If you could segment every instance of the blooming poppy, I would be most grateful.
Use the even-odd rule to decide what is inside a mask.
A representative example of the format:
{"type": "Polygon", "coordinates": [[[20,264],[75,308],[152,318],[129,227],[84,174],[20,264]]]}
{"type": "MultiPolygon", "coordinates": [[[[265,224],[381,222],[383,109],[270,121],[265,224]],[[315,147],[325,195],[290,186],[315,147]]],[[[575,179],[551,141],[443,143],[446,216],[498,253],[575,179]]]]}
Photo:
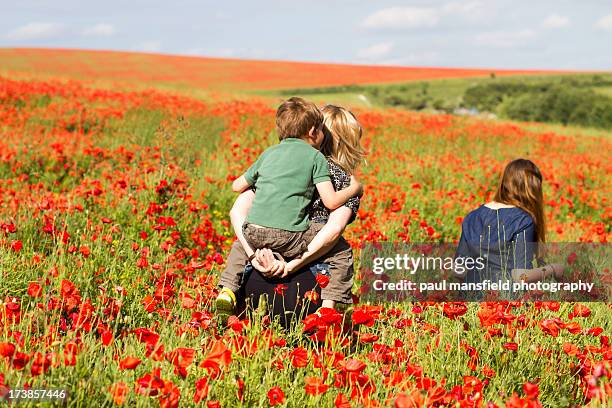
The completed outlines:
{"type": "Polygon", "coordinates": [[[313,377],[305,377],[305,390],[308,395],[316,396],[324,393],[328,390],[329,386],[325,384],[321,378],[313,377]]]}
{"type": "Polygon", "coordinates": [[[134,357],[129,356],[121,360],[119,364],[119,368],[122,370],[130,369],[134,369],[139,365],[141,364],[141,360],[134,357]]]}
{"type": "Polygon", "coordinates": [[[126,401],[129,390],[128,386],[122,381],[115,383],[109,388],[110,395],[112,396],[113,400],[116,404],[121,406],[126,401]]]}
{"type": "Polygon", "coordinates": [[[277,386],[273,386],[275,387],[270,388],[267,394],[270,407],[271,406],[274,406],[285,403],[285,395],[281,388],[277,386]]]}

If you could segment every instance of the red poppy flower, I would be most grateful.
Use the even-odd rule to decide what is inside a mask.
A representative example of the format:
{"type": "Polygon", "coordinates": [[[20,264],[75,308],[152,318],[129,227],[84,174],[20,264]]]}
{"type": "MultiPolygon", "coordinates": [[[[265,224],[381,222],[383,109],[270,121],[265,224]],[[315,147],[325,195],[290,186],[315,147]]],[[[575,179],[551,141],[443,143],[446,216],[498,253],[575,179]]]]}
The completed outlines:
{"type": "Polygon", "coordinates": [[[467,307],[465,303],[457,302],[450,303],[444,303],[443,310],[444,315],[452,320],[454,320],[459,317],[463,315],[467,312],[467,307]]]}
{"type": "Polygon", "coordinates": [[[579,353],[580,349],[575,345],[571,343],[567,342],[566,341],[563,345],[563,350],[566,354],[571,355],[576,355],[579,353]]]}
{"type": "Polygon", "coordinates": [[[271,387],[267,394],[270,406],[274,406],[285,403],[285,395],[281,388],[277,386],[271,387]]]}
{"type": "Polygon", "coordinates": [[[342,393],[339,393],[336,398],[335,397],[334,404],[335,408],[351,408],[350,402],[348,398],[342,393]]]}
{"type": "Polygon", "coordinates": [[[218,341],[213,342],[209,352],[205,358],[200,364],[200,367],[207,369],[212,377],[216,378],[220,375],[221,367],[227,366],[231,363],[232,359],[232,353],[225,345],[222,341],[218,340],[218,341]]]}
{"type": "Polygon", "coordinates": [[[307,394],[314,396],[319,395],[324,393],[328,390],[329,386],[325,384],[321,378],[313,377],[305,377],[305,390],[307,394]]]}
{"type": "Polygon", "coordinates": [[[581,328],[579,323],[575,321],[573,321],[565,325],[565,329],[569,332],[573,334],[577,334],[581,332],[581,328]]]}
{"type": "Polygon", "coordinates": [[[308,365],[308,351],[302,347],[298,347],[293,350],[289,353],[289,357],[293,366],[297,368],[301,368],[308,365]]]}
{"type": "Polygon", "coordinates": [[[343,371],[344,371],[352,373],[357,373],[361,372],[366,368],[366,364],[363,362],[356,359],[350,358],[339,363],[339,365],[343,371]]]}
{"type": "Polygon", "coordinates": [[[531,397],[529,398],[537,399],[537,398],[539,394],[539,388],[537,384],[529,383],[531,382],[526,382],[523,386],[523,390],[526,396],[531,397]]]}
{"type": "Polygon", "coordinates": [[[417,408],[425,406],[425,398],[419,391],[415,390],[409,394],[402,393],[395,399],[394,404],[394,408],[417,408]]]}
{"type": "Polygon", "coordinates": [[[13,356],[11,362],[12,367],[17,370],[21,370],[28,364],[30,360],[30,356],[29,355],[22,352],[16,352],[13,356]]]}
{"type": "Polygon", "coordinates": [[[320,298],[319,293],[313,290],[309,290],[304,293],[304,298],[311,302],[315,304],[318,304],[320,298]]]}
{"type": "Polygon", "coordinates": [[[181,301],[181,306],[185,309],[192,309],[196,307],[197,303],[191,295],[187,293],[181,293],[180,297],[181,301]]]}
{"type": "Polygon", "coordinates": [[[187,348],[178,348],[173,351],[169,353],[166,353],[166,358],[170,363],[179,368],[187,368],[193,361],[195,357],[196,351],[195,349],[187,348]]]}
{"type": "Polygon", "coordinates": [[[482,369],[482,371],[483,375],[490,378],[494,376],[495,376],[495,371],[490,368],[489,367],[485,365],[482,369]]]}
{"type": "Polygon", "coordinates": [[[42,287],[37,283],[33,282],[28,285],[28,289],[27,291],[29,295],[30,296],[36,298],[40,297],[42,294],[42,287]]]}
{"type": "Polygon", "coordinates": [[[420,377],[416,379],[416,387],[422,390],[428,390],[433,387],[435,387],[437,383],[434,379],[425,377],[420,377]]]}
{"type": "Polygon", "coordinates": [[[539,322],[539,326],[542,330],[545,333],[550,335],[554,337],[558,336],[561,328],[559,320],[551,319],[545,319],[539,322]]]}
{"type": "Polygon", "coordinates": [[[288,286],[283,284],[277,284],[274,289],[274,291],[277,295],[282,296],[284,296],[285,291],[288,289],[288,286]]]}
{"type": "Polygon", "coordinates": [[[178,408],[179,404],[180,396],[180,391],[176,385],[170,381],[164,381],[164,387],[162,391],[162,394],[159,399],[160,408],[178,408]]]}
{"type": "Polygon", "coordinates": [[[102,343],[104,346],[108,346],[112,341],[113,340],[113,336],[112,332],[108,330],[104,330],[103,332],[102,330],[101,337],[102,343]]]}
{"type": "Polygon", "coordinates": [[[59,367],[59,362],[56,353],[52,352],[47,353],[43,355],[43,354],[37,351],[34,355],[33,364],[32,362],[31,371],[32,375],[40,375],[47,372],[52,366],[55,368],[59,367]]]}
{"type": "Polygon", "coordinates": [[[518,349],[518,344],[513,342],[507,342],[503,344],[503,348],[508,349],[506,350],[517,351],[518,349]]]}
{"type": "Polygon", "coordinates": [[[141,364],[141,360],[134,357],[129,356],[121,360],[119,364],[119,368],[122,370],[130,369],[134,369],[139,365],[141,364]]]}
{"type": "Polygon", "coordinates": [[[197,404],[207,398],[209,390],[208,382],[208,378],[204,377],[196,381],[195,384],[196,390],[194,396],[194,402],[197,404]]]}
{"type": "Polygon", "coordinates": [[[330,278],[328,275],[318,274],[316,276],[316,281],[318,285],[322,288],[326,288],[329,283],[330,279],[330,278]]]}
{"type": "Polygon", "coordinates": [[[157,396],[164,387],[165,383],[160,374],[161,371],[159,367],[154,369],[151,373],[147,373],[143,376],[136,380],[135,390],[137,394],[148,396],[157,396]]]}
{"type": "Polygon", "coordinates": [[[373,326],[375,321],[372,313],[364,309],[354,309],[352,316],[352,320],[354,325],[358,325],[362,324],[368,327],[373,326]]]}
{"type": "Polygon", "coordinates": [[[594,327],[596,328],[591,328],[586,332],[589,334],[596,337],[603,333],[603,328],[599,327],[594,327]]]}
{"type": "Polygon", "coordinates": [[[129,394],[129,389],[127,385],[123,382],[119,382],[112,385],[109,390],[114,402],[118,405],[123,405],[123,404],[127,398],[128,392],[129,394]]]}
{"type": "Polygon", "coordinates": [[[581,304],[577,304],[574,306],[574,310],[573,315],[577,317],[581,317],[585,318],[590,316],[591,314],[591,309],[585,305],[581,304]]]}
{"type": "Polygon", "coordinates": [[[16,350],[16,348],[12,343],[0,342],[0,356],[5,357],[9,357],[9,358],[13,356],[16,350]]]}
{"type": "Polygon", "coordinates": [[[159,340],[160,336],[156,333],[148,329],[144,328],[137,328],[131,332],[134,333],[139,341],[146,344],[150,346],[155,346],[159,340]]]}
{"type": "Polygon", "coordinates": [[[13,251],[17,253],[20,252],[23,247],[23,245],[21,241],[19,240],[15,240],[11,242],[10,246],[13,251]]]}

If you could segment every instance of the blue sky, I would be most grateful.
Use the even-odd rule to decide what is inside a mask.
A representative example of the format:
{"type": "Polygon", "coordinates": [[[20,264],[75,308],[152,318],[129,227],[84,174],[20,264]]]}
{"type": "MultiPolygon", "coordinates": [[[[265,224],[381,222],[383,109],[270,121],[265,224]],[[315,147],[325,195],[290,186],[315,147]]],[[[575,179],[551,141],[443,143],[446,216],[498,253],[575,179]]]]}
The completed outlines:
{"type": "Polygon", "coordinates": [[[239,58],[421,66],[612,70],[612,0],[541,0],[358,1],[352,0],[324,1],[320,0],[216,1],[203,0],[149,1],[26,0],[14,1],[0,0],[0,47],[56,47],[121,50],[239,58]]]}

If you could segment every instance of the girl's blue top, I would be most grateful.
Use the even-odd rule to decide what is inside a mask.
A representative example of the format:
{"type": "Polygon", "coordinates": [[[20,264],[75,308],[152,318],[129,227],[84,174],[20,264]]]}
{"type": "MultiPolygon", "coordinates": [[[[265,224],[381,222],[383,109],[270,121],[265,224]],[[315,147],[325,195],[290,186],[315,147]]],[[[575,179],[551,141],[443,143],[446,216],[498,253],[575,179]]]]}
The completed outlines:
{"type": "Polygon", "coordinates": [[[483,205],[468,214],[463,220],[461,237],[457,249],[456,257],[470,257],[474,259],[481,257],[485,267],[466,270],[465,282],[481,282],[487,279],[494,281],[510,279],[511,269],[531,269],[534,256],[536,252],[536,233],[535,224],[531,216],[525,211],[517,207],[493,209],[483,205]]]}

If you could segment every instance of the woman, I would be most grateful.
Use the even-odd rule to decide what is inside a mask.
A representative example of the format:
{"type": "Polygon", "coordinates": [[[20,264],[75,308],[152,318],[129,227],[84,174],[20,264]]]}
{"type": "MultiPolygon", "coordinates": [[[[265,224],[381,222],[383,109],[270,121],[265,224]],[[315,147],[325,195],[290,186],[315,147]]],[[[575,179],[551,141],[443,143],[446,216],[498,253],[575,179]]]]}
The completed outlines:
{"type": "MultiPolygon", "coordinates": [[[[308,250],[302,256],[287,263],[274,259],[270,251],[260,249],[250,263],[265,277],[257,285],[274,287],[285,278],[317,259],[323,256],[320,262],[321,270],[315,272],[329,275],[329,282],[321,291],[324,307],[335,307],[336,303],[352,303],[351,292],[353,281],[353,257],[351,248],[341,235],[346,225],[354,220],[359,206],[359,197],[351,199],[343,206],[330,213],[319,198],[314,199],[309,210],[310,220],[315,226],[318,233],[308,246],[308,250]],[[333,262],[324,263],[333,257],[333,262]]],[[[328,158],[329,171],[335,190],[344,189],[349,185],[352,175],[363,160],[365,152],[360,143],[362,129],[354,115],[347,110],[336,106],[328,105],[323,108],[325,141],[320,151],[328,158]]],[[[243,236],[241,228],[256,193],[250,190],[239,195],[230,213],[230,218],[238,239],[233,245],[227,262],[234,268],[244,269],[253,253],[243,236]]],[[[246,268],[241,284],[252,277],[248,274],[251,268],[246,268]]],[[[308,288],[308,281],[304,281],[307,287],[301,291],[302,297],[308,288]]],[[[293,297],[297,293],[289,293],[286,297],[293,297]]],[[[219,284],[224,285],[223,276],[219,284]]]]}
{"type": "Polygon", "coordinates": [[[494,282],[510,280],[512,270],[522,270],[529,281],[536,277],[543,277],[555,271],[552,265],[542,270],[532,270],[534,257],[540,258],[537,245],[546,242],[546,230],[543,209],[542,175],[537,166],[529,160],[518,159],[509,163],[504,171],[493,201],[483,205],[469,213],[463,221],[461,236],[457,250],[457,257],[482,258],[484,267],[480,269],[473,268],[467,271],[465,282],[474,283],[490,280],[494,282]]]}

